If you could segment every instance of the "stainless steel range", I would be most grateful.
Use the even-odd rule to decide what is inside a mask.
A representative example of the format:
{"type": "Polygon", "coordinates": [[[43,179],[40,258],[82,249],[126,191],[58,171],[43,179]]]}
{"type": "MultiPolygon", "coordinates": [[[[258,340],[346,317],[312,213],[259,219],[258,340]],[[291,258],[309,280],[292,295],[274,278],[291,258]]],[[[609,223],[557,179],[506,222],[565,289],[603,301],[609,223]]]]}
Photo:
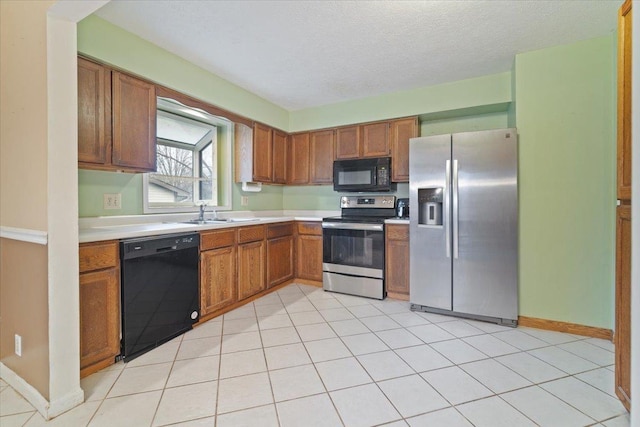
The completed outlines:
{"type": "Polygon", "coordinates": [[[395,196],[379,196],[342,196],[340,202],[342,216],[323,218],[323,290],[380,299],[384,299],[387,295],[384,283],[385,248],[384,233],[384,220],[395,216],[395,196]]]}

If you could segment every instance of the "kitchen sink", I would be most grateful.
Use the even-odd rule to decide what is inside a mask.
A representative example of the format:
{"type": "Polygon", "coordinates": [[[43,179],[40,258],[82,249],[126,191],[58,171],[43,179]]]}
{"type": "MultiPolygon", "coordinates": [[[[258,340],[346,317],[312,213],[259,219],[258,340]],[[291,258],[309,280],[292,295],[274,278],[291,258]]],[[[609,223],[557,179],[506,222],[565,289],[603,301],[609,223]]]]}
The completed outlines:
{"type": "Polygon", "coordinates": [[[179,223],[186,224],[204,225],[209,224],[225,223],[229,222],[225,219],[218,219],[200,220],[194,219],[192,220],[184,221],[179,223]]]}
{"type": "Polygon", "coordinates": [[[194,219],[186,221],[180,223],[187,224],[203,225],[212,224],[230,223],[237,222],[242,222],[259,221],[259,218],[229,218],[225,219],[210,219],[202,220],[194,219]]]}

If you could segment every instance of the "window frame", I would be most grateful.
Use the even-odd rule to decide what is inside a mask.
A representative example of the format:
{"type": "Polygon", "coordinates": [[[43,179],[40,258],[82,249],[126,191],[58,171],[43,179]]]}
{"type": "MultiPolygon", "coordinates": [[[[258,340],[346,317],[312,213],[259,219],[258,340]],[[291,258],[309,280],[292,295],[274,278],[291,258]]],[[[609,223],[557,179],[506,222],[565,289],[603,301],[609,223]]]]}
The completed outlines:
{"type": "MultiPolygon", "coordinates": [[[[216,116],[201,109],[189,106],[170,98],[158,97],[158,114],[169,115],[173,118],[197,121],[214,128],[209,132],[194,145],[158,138],[156,143],[161,140],[161,144],[182,149],[193,149],[193,176],[198,178],[201,174],[200,152],[207,148],[209,144],[217,144],[215,159],[217,166],[225,163],[229,166],[221,170],[216,169],[218,201],[219,205],[213,206],[207,199],[208,205],[218,211],[232,210],[232,187],[233,181],[232,176],[234,123],[223,117],[216,116]],[[213,131],[217,132],[215,138],[209,137],[213,131]],[[225,156],[224,160],[220,156],[225,156]]],[[[181,213],[198,212],[201,200],[195,200],[193,205],[169,206],[154,207],[149,205],[149,180],[151,173],[144,173],[143,178],[143,210],[144,214],[163,213],[181,213]]],[[[200,193],[199,181],[194,180],[194,195],[200,193]]]]}

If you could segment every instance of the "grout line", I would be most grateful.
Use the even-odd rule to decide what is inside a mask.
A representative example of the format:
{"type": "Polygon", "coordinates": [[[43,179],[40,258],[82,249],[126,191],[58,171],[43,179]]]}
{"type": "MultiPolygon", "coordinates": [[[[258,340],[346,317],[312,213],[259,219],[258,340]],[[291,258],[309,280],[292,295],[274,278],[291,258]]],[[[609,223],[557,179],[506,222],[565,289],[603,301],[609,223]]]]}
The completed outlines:
{"type": "MultiPolygon", "coordinates": [[[[403,329],[420,340],[421,344],[410,345],[396,348],[392,348],[383,340],[377,334],[388,330],[386,329],[375,331],[361,320],[375,316],[358,317],[349,309],[364,306],[345,306],[337,296],[330,298],[309,298],[310,293],[317,292],[314,290],[308,293],[304,292],[300,285],[294,283],[273,293],[279,298],[285,313],[279,315],[286,315],[292,325],[275,328],[265,329],[261,329],[259,323],[260,318],[266,318],[277,314],[273,313],[258,317],[257,313],[258,311],[257,307],[252,301],[253,315],[253,320],[256,324],[259,339],[266,371],[271,391],[272,403],[265,405],[264,404],[236,410],[225,413],[234,413],[265,406],[273,405],[275,409],[278,425],[281,425],[280,417],[271,380],[271,372],[296,367],[312,365],[318,378],[323,386],[324,391],[306,396],[297,397],[284,400],[281,402],[287,402],[309,397],[326,395],[330,400],[335,412],[344,425],[344,421],[341,415],[338,411],[331,394],[333,392],[375,384],[377,388],[383,395],[404,421],[408,419],[443,410],[452,408],[465,419],[471,422],[462,414],[458,408],[459,406],[493,397],[497,397],[528,419],[530,418],[516,407],[508,402],[503,396],[509,393],[528,388],[535,387],[548,394],[559,401],[564,403],[590,419],[595,419],[554,394],[541,387],[541,385],[569,378],[575,378],[575,379],[608,397],[613,398],[610,394],[600,389],[594,385],[578,377],[578,375],[603,369],[610,373],[612,372],[607,368],[609,365],[601,366],[600,364],[584,358],[559,346],[579,342],[585,342],[596,349],[606,351],[612,353],[607,349],[601,347],[586,341],[589,337],[580,338],[572,341],[554,344],[546,341],[521,329],[519,332],[523,333],[537,340],[544,342],[546,345],[525,350],[515,346],[507,341],[495,335],[512,329],[489,332],[482,330],[482,333],[474,336],[488,335],[499,339],[500,341],[517,349],[516,353],[508,353],[495,356],[491,356],[487,355],[487,358],[457,364],[455,363],[431,345],[436,343],[456,340],[460,341],[484,354],[482,350],[463,340],[470,337],[456,337],[449,339],[428,343],[424,341],[407,328],[418,326],[436,325],[442,331],[449,332],[438,324],[456,321],[466,321],[466,319],[451,318],[451,320],[435,323],[424,317],[420,316],[423,320],[427,322],[425,325],[415,325],[405,326],[396,321],[390,316],[395,315],[407,314],[405,313],[392,313],[382,312],[381,307],[384,303],[379,301],[375,301],[377,304],[367,302],[367,305],[381,312],[381,314],[374,315],[380,317],[384,316],[392,321],[398,323],[398,327],[390,330],[403,329]],[[386,381],[409,377],[417,375],[450,405],[445,408],[441,408],[404,418],[396,406],[386,395],[379,384],[386,381]],[[454,405],[447,399],[421,375],[427,372],[435,371],[452,367],[456,367],[490,391],[490,395],[464,402],[454,405]],[[493,360],[519,377],[520,377],[532,384],[499,393],[494,392],[490,389],[481,381],[465,370],[463,366],[482,361],[493,360]],[[364,384],[360,384],[329,391],[324,381],[317,368],[317,364],[340,360],[353,357],[372,382],[364,384]],[[525,377],[497,359],[518,354],[525,354],[566,374],[560,377],[538,382],[534,382],[525,377]],[[372,355],[386,351],[391,351],[393,355],[403,361],[410,369],[411,373],[377,381],[371,376],[358,357],[372,355]],[[571,375],[563,370],[529,352],[535,350],[548,348],[554,347],[567,352],[573,356],[583,359],[588,362],[597,366],[571,375]],[[419,372],[398,354],[396,351],[409,348],[423,346],[423,345],[440,355],[452,364],[451,366],[431,369],[419,372]],[[287,346],[288,345],[301,345],[305,352],[310,362],[299,365],[290,366],[274,369],[270,369],[267,362],[266,353],[267,348],[287,346]],[[330,339],[337,339],[347,350],[349,356],[334,358],[320,362],[315,362],[311,356],[307,347],[306,343],[327,340],[330,339]],[[369,335],[370,333],[385,345],[386,349],[357,355],[346,344],[345,338],[360,335],[369,335]],[[279,344],[275,346],[265,347],[262,335],[263,332],[283,329],[292,327],[294,329],[299,340],[297,343],[279,344]],[[304,341],[300,335],[298,328],[302,326],[309,326],[312,325],[325,325],[338,336],[334,337],[324,338],[318,340],[304,341]],[[323,301],[337,301],[341,307],[337,307],[322,309],[323,310],[345,309],[355,317],[352,319],[336,320],[330,321],[325,318],[314,302],[314,299],[321,306],[323,301]],[[350,335],[338,335],[331,322],[339,322],[345,320],[354,320],[364,325],[368,332],[350,335]],[[315,313],[325,320],[318,323],[314,323],[302,325],[296,325],[291,316],[301,313],[315,313]],[[315,308],[309,311],[295,312],[292,313],[287,310],[287,306],[294,304],[306,302],[315,308]],[[292,292],[279,292],[287,289],[293,289],[294,285],[300,293],[292,292]],[[283,300],[283,295],[287,295],[283,300]],[[290,301],[285,304],[285,300],[290,301]]],[[[220,336],[212,337],[202,337],[201,339],[219,338],[219,352],[216,354],[219,359],[218,366],[218,370],[214,420],[216,425],[218,421],[218,405],[220,397],[220,378],[222,365],[223,347],[223,338],[225,335],[225,321],[245,320],[249,322],[251,318],[226,319],[223,314],[220,319],[211,319],[212,322],[220,321],[222,324],[220,336]]],[[[116,384],[121,379],[123,374],[128,369],[134,369],[139,367],[152,366],[158,364],[168,362],[158,362],[133,367],[124,366],[119,371],[115,379],[97,406],[93,414],[89,419],[89,423],[93,421],[116,384]]],[[[178,360],[178,356],[180,349],[185,342],[190,342],[195,340],[185,340],[182,336],[173,359],[162,389],[153,391],[161,391],[159,400],[152,419],[152,424],[157,415],[164,393],[167,389],[173,387],[167,387],[168,381],[178,360]]],[[[598,422],[609,421],[624,416],[624,414],[617,414],[598,422]]],[[[195,357],[181,360],[191,360],[215,356],[215,354],[212,355],[195,357]]],[[[256,331],[242,331],[232,334],[226,334],[229,336],[244,333],[256,332],[256,331]]],[[[236,378],[249,375],[255,375],[256,373],[244,374],[228,378],[236,378]]],[[[187,386],[204,382],[211,382],[210,381],[200,381],[180,386],[187,386]]],[[[254,351],[259,349],[238,350],[243,352],[248,351],[254,351]]],[[[149,393],[145,392],[130,393],[129,395],[149,393]]],[[[203,419],[211,417],[211,415],[197,419],[203,419]]],[[[27,422],[38,412],[36,411],[32,415],[27,422]]],[[[9,387],[1,389],[3,393],[9,387]]],[[[232,354],[238,351],[224,353],[227,354],[232,354]]],[[[128,395],[123,395],[118,397],[123,397],[128,395]]],[[[183,420],[176,423],[185,422],[183,420]]],[[[472,323],[470,326],[475,327],[472,323]]],[[[594,424],[598,424],[597,420],[594,424]]]]}

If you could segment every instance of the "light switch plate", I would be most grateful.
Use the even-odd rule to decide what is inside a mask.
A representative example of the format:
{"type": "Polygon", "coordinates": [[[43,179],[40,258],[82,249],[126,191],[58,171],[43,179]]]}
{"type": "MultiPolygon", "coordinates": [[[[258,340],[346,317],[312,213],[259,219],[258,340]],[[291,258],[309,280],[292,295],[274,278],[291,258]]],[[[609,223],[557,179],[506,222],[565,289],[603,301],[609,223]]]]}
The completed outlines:
{"type": "Polygon", "coordinates": [[[121,193],[104,193],[103,206],[104,210],[117,209],[121,209],[121,193]]]}
{"type": "Polygon", "coordinates": [[[249,203],[248,196],[241,196],[241,206],[248,206],[249,203]]]}

